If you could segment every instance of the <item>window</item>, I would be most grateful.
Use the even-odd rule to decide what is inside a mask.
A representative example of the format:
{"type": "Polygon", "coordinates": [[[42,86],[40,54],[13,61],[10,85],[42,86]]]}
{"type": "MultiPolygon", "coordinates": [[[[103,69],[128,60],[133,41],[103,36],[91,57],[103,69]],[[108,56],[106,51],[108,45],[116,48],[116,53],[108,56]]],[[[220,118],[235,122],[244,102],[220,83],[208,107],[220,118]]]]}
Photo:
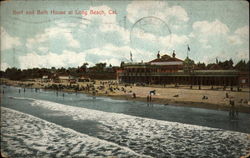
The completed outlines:
{"type": "Polygon", "coordinates": [[[246,83],[246,79],[242,79],[241,82],[241,83],[245,84],[243,83],[246,83]]]}

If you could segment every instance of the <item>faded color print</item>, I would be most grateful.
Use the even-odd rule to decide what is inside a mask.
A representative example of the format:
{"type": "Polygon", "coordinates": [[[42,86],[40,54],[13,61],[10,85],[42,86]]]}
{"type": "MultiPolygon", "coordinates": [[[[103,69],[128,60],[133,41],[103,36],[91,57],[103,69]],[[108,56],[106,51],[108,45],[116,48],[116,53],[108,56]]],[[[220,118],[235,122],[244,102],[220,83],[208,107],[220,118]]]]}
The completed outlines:
{"type": "Polygon", "coordinates": [[[181,157],[218,158],[225,157],[241,158],[250,157],[250,116],[249,81],[249,3],[243,0],[181,1],[154,1],[106,0],[102,1],[58,0],[47,1],[14,0],[1,2],[0,10],[1,44],[0,63],[1,146],[1,156],[21,158],[26,157],[162,157],[177,158],[181,157]]]}

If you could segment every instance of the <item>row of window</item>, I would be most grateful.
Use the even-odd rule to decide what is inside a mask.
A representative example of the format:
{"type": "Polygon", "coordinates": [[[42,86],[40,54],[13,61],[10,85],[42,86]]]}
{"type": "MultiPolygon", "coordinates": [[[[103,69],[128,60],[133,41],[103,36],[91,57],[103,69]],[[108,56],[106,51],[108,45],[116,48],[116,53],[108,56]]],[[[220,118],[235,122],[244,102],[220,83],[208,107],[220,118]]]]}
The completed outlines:
{"type": "Polygon", "coordinates": [[[146,72],[144,73],[149,72],[177,72],[179,70],[178,67],[176,67],[172,69],[166,68],[155,68],[147,69],[143,68],[145,69],[141,68],[135,68],[125,69],[125,72],[132,72],[133,73],[146,72]]]}

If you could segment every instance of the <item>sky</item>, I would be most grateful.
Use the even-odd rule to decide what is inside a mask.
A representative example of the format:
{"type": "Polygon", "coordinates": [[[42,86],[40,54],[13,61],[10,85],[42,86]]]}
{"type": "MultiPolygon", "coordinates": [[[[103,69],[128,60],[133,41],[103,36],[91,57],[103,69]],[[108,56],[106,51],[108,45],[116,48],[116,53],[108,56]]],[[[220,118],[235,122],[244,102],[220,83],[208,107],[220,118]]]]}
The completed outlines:
{"type": "Polygon", "coordinates": [[[205,1],[124,1],[109,0],[99,1],[94,0],[90,1],[67,0],[63,1],[28,1],[30,0],[22,1],[9,1],[1,2],[0,11],[1,43],[1,71],[9,67],[15,67],[23,69],[32,68],[49,68],[53,67],[60,68],[77,67],[86,62],[91,66],[101,62],[105,62],[109,65],[119,66],[121,61],[130,62],[131,54],[133,62],[149,61],[155,59],[159,50],[161,55],[166,54],[171,55],[174,49],[177,58],[184,60],[188,56],[196,62],[214,63],[217,59],[222,61],[231,59],[236,63],[240,60],[249,60],[249,3],[243,0],[205,1]],[[187,46],[190,46],[190,52],[187,52],[187,46]]]}

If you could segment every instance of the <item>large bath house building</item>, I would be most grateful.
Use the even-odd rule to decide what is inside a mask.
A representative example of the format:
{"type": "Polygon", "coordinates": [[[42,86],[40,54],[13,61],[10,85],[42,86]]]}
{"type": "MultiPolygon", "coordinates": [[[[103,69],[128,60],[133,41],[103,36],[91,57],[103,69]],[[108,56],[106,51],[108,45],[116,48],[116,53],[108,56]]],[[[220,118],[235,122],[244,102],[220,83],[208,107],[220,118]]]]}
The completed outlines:
{"type": "Polygon", "coordinates": [[[160,54],[158,51],[157,58],[151,61],[138,63],[132,62],[128,63],[124,63],[121,65],[121,69],[117,71],[117,80],[121,83],[134,83],[157,84],[175,84],[198,85],[210,85],[233,86],[249,86],[249,79],[247,73],[240,72],[236,70],[223,70],[215,67],[211,70],[196,70],[194,65],[191,60],[187,57],[184,61],[177,58],[175,52],[172,53],[172,56],[164,55],[160,56],[160,54]]]}

